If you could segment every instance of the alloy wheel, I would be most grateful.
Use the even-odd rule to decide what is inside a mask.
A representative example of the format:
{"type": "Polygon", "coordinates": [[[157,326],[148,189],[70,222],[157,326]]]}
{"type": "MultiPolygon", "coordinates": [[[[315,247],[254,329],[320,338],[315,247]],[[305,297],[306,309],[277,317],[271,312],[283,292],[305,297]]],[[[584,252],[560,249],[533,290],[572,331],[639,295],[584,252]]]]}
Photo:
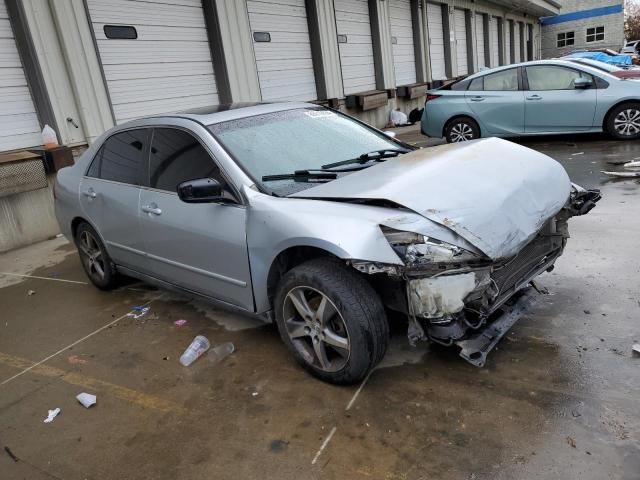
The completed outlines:
{"type": "Polygon", "coordinates": [[[614,120],[614,128],[619,135],[626,136],[634,136],[640,133],[640,110],[629,108],[618,113],[614,120]]]}
{"type": "Polygon", "coordinates": [[[342,315],[330,299],[323,293],[311,287],[301,286],[294,288],[288,292],[285,298],[283,308],[283,318],[287,334],[296,349],[308,363],[326,372],[335,372],[341,370],[349,360],[350,352],[350,342],[348,332],[342,315]]]}
{"type": "Polygon", "coordinates": [[[80,234],[79,239],[78,246],[81,258],[90,276],[91,276],[98,280],[103,280],[105,277],[105,258],[99,244],[93,235],[89,232],[85,230],[80,234]]]}
{"type": "Polygon", "coordinates": [[[473,130],[469,124],[461,122],[456,124],[451,128],[450,135],[451,141],[454,143],[472,140],[474,138],[474,134],[473,130]]]}

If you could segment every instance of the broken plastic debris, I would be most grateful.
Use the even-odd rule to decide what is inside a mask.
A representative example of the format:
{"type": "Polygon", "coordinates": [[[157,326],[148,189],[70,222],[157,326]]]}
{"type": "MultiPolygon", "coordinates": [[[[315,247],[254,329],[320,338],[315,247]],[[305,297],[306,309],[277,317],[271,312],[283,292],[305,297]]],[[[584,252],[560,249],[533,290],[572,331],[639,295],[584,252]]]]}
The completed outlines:
{"type": "Polygon", "coordinates": [[[197,335],[194,339],[189,346],[185,351],[180,358],[180,363],[184,366],[188,366],[190,365],[205,352],[210,348],[210,343],[208,339],[201,335],[197,335]]]}
{"type": "Polygon", "coordinates": [[[613,177],[628,177],[626,178],[632,177],[640,177],[640,171],[619,172],[607,171],[602,171],[600,172],[613,177]]]}
{"type": "Polygon", "coordinates": [[[53,410],[48,410],[48,415],[46,419],[44,419],[44,423],[51,423],[56,417],[60,412],[62,410],[58,407],[53,410]]]}
{"type": "Polygon", "coordinates": [[[577,153],[573,153],[572,156],[582,155],[585,153],[583,152],[575,152],[577,153]]]}
{"type": "Polygon", "coordinates": [[[28,290],[27,293],[28,296],[31,296],[35,294],[37,292],[34,290],[28,290]]]}
{"type": "Polygon", "coordinates": [[[79,356],[74,354],[75,355],[70,355],[68,358],[68,363],[73,364],[86,364],[87,362],[88,361],[84,359],[79,356]]]}
{"type": "Polygon", "coordinates": [[[255,397],[257,397],[259,394],[259,392],[255,391],[257,392],[252,392],[252,396],[255,397]]]}
{"type": "Polygon", "coordinates": [[[632,350],[633,352],[636,356],[640,356],[640,344],[635,344],[632,346],[632,350]]]}
{"type": "Polygon", "coordinates": [[[219,363],[235,351],[235,347],[233,343],[227,342],[213,348],[207,355],[207,359],[212,363],[219,363]]]}
{"type": "Polygon", "coordinates": [[[126,315],[135,319],[138,319],[142,317],[147,314],[151,307],[134,306],[131,311],[126,315]]]}
{"type": "Polygon", "coordinates": [[[640,167],[640,161],[632,161],[630,162],[624,163],[623,166],[625,168],[636,168],[640,167]]]}
{"type": "Polygon", "coordinates": [[[186,324],[187,322],[187,320],[181,319],[174,321],[174,324],[177,326],[182,326],[186,324]]]}
{"type": "Polygon", "coordinates": [[[96,404],[97,397],[95,395],[83,392],[76,396],[76,398],[85,408],[89,408],[95,404],[96,404]]]}

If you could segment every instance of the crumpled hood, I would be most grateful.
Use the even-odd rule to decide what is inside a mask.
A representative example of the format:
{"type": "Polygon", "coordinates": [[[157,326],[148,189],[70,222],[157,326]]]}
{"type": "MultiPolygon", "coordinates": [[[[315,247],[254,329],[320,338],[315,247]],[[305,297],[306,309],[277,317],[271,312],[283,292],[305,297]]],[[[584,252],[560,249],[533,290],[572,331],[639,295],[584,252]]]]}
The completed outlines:
{"type": "Polygon", "coordinates": [[[566,172],[560,164],[548,156],[508,141],[494,138],[417,150],[309,189],[295,193],[291,197],[319,199],[372,200],[387,200],[403,206],[452,230],[493,259],[509,257],[515,254],[534,237],[546,221],[557,213],[566,203],[570,196],[571,184],[566,172]]]}

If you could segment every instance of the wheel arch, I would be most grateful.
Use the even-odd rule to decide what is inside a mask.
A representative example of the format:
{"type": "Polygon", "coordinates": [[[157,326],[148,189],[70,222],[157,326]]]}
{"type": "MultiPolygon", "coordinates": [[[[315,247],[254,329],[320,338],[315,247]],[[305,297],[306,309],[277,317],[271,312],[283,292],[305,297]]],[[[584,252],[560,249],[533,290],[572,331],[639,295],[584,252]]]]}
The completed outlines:
{"type": "Polygon", "coordinates": [[[630,98],[632,99],[625,99],[618,102],[610,107],[605,114],[603,118],[602,124],[602,128],[605,133],[609,133],[607,128],[607,124],[609,120],[610,116],[614,109],[626,104],[636,103],[640,104],[640,99],[630,98]]]}

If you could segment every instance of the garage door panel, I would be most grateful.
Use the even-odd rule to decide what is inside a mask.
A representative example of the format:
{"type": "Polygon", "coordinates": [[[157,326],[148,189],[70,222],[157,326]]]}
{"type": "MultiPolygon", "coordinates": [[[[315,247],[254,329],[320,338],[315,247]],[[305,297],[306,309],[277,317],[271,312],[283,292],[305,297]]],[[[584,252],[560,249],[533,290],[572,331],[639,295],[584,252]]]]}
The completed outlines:
{"type": "MultiPolygon", "coordinates": [[[[274,48],[273,42],[271,43],[258,43],[253,46],[256,54],[256,58],[260,59],[258,61],[282,58],[282,52],[274,48]]],[[[298,59],[307,59],[311,60],[311,52],[307,45],[294,43],[280,45],[287,50],[287,59],[293,58],[298,59]]]]}
{"type": "Polygon", "coordinates": [[[198,61],[211,64],[209,47],[207,43],[201,42],[135,42],[135,48],[132,48],[132,41],[124,40],[106,40],[97,42],[100,50],[101,62],[106,65],[129,63],[135,64],[142,63],[194,62],[198,61]]]}
{"type": "Polygon", "coordinates": [[[259,14],[250,14],[249,17],[251,27],[253,31],[286,32],[294,32],[307,34],[306,42],[309,42],[308,33],[308,25],[306,17],[289,16],[283,15],[259,14]]]}
{"type": "Polygon", "coordinates": [[[444,35],[442,13],[442,7],[438,5],[427,3],[427,23],[429,46],[429,58],[431,70],[431,75],[433,80],[442,80],[446,79],[446,70],[444,42],[444,35]]]}
{"type": "Polygon", "coordinates": [[[356,13],[368,16],[369,14],[368,4],[366,0],[334,0],[335,9],[345,14],[352,13],[356,13]]]}
{"type": "Polygon", "coordinates": [[[498,17],[491,17],[490,29],[491,39],[490,38],[491,46],[491,66],[494,67],[499,65],[499,48],[500,42],[499,38],[498,17]]]}
{"type": "Polygon", "coordinates": [[[336,21],[336,23],[338,34],[346,34],[349,39],[354,36],[363,36],[371,39],[371,29],[369,24],[365,22],[336,21]]]}
{"type": "Polygon", "coordinates": [[[476,50],[478,66],[479,69],[486,66],[485,53],[485,41],[484,22],[485,18],[483,14],[477,12],[475,16],[476,36],[476,50]]]}
{"type": "MultiPolygon", "coordinates": [[[[163,64],[139,64],[133,65],[129,64],[119,65],[104,65],[105,76],[113,81],[131,79],[174,77],[179,77],[184,76],[184,65],[173,63],[167,63],[163,64]]],[[[195,75],[211,74],[212,69],[211,65],[204,63],[193,62],[189,64],[189,74],[195,75]]]]}
{"type": "Polygon", "coordinates": [[[415,64],[412,17],[411,10],[411,5],[409,0],[390,0],[390,21],[391,35],[396,39],[392,46],[393,58],[396,86],[406,85],[415,83],[417,78],[415,64]]]}
{"type": "Polygon", "coordinates": [[[281,85],[274,87],[264,86],[264,95],[273,100],[274,101],[306,101],[310,95],[315,95],[315,88],[311,89],[306,84],[297,84],[288,86],[286,92],[283,90],[281,85]]]}
{"type": "MultiPolygon", "coordinates": [[[[206,30],[198,28],[172,27],[148,25],[146,26],[140,26],[136,28],[138,36],[136,42],[153,41],[175,42],[178,41],[193,41],[202,42],[205,38],[206,30]]],[[[109,41],[114,42],[119,40],[109,39],[105,36],[103,26],[109,24],[95,23],[93,25],[94,34],[97,41],[109,41]]],[[[131,42],[131,40],[125,40],[125,42],[131,42]]]]}
{"type": "Polygon", "coordinates": [[[41,145],[41,128],[18,52],[13,33],[8,17],[4,0],[0,0],[0,151],[11,150],[41,145]]]}
{"type": "Polygon", "coordinates": [[[304,4],[304,0],[301,1],[285,3],[281,2],[277,3],[254,1],[249,2],[247,5],[247,9],[250,15],[255,13],[260,14],[277,15],[302,18],[306,20],[306,9],[304,4]]]}
{"type": "Polygon", "coordinates": [[[466,16],[465,11],[457,9],[454,12],[454,22],[456,46],[457,72],[457,76],[466,75],[468,72],[468,56],[467,39],[466,16]]]}
{"type": "Polygon", "coordinates": [[[120,119],[119,122],[127,121],[139,117],[141,108],[145,109],[145,115],[154,115],[211,105],[215,105],[219,103],[218,95],[214,94],[199,96],[187,96],[142,102],[128,103],[113,106],[116,117],[120,119]],[[143,108],[138,104],[143,103],[143,108]]]}
{"type": "Polygon", "coordinates": [[[276,60],[266,60],[257,62],[257,66],[260,72],[261,78],[265,78],[263,74],[275,71],[284,71],[289,72],[290,75],[295,75],[298,71],[307,69],[313,72],[313,70],[309,65],[308,59],[290,59],[284,60],[278,59],[276,60]]]}
{"type": "Polygon", "coordinates": [[[201,5],[197,6],[188,6],[158,3],[152,3],[145,1],[133,0],[107,0],[102,2],[98,0],[87,0],[90,10],[91,23],[114,24],[119,24],[139,26],[149,25],[171,27],[194,27],[205,28],[205,23],[201,5]]]}
{"type": "Polygon", "coordinates": [[[149,83],[148,79],[127,80],[125,81],[115,82],[110,90],[112,94],[117,94],[120,102],[137,101],[167,98],[184,96],[184,88],[188,89],[190,95],[205,95],[211,93],[210,85],[213,81],[213,75],[203,75],[201,76],[187,76],[167,78],[158,78],[154,79],[154,89],[149,89],[149,83]]]}

